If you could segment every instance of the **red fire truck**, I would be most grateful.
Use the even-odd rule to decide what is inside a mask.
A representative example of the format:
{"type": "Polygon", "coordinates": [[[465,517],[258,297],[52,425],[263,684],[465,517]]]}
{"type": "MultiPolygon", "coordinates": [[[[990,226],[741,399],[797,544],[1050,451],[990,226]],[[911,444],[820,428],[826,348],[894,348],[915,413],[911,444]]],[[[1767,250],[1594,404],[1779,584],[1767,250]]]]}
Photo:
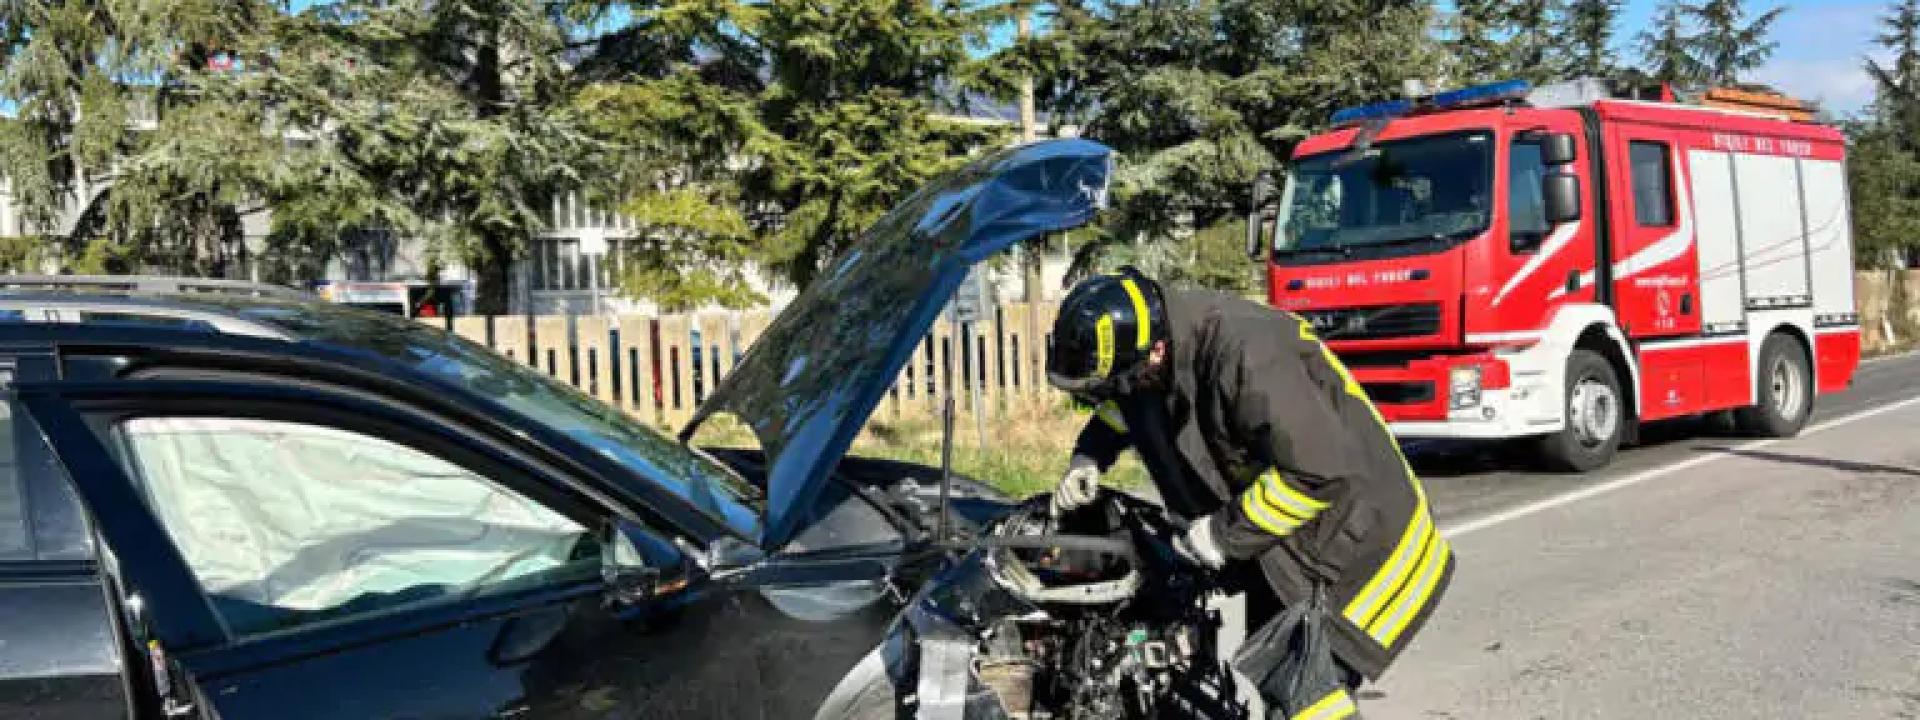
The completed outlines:
{"type": "Polygon", "coordinates": [[[1260,186],[1249,228],[1250,247],[1268,264],[1270,302],[1305,317],[1351,370],[1400,438],[1535,439],[1551,463],[1577,472],[1599,467],[1646,422],[1726,410],[1749,433],[1772,436],[1794,435],[1805,423],[1816,395],[1848,386],[1860,357],[1842,135],[1832,128],[1734,109],[1621,98],[1593,80],[1535,90],[1522,83],[1505,83],[1350,109],[1335,115],[1335,129],[1300,143],[1278,198],[1260,186]]]}

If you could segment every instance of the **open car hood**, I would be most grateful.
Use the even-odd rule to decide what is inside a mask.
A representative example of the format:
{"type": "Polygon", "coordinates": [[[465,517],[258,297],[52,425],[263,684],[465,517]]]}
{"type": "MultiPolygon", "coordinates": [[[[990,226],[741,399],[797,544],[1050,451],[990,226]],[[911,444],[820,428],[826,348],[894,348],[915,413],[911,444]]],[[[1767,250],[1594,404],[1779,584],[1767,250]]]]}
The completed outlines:
{"type": "Polygon", "coordinates": [[[928,184],[869,228],[779,315],[697,411],[681,436],[690,439],[701,423],[715,414],[734,414],[753,430],[766,456],[766,506],[761,546],[776,550],[803,526],[826,480],[973,264],[1028,238],[1084,225],[1104,206],[1111,167],[1111,150],[1087,140],[1054,140],[997,151],[928,184]]]}

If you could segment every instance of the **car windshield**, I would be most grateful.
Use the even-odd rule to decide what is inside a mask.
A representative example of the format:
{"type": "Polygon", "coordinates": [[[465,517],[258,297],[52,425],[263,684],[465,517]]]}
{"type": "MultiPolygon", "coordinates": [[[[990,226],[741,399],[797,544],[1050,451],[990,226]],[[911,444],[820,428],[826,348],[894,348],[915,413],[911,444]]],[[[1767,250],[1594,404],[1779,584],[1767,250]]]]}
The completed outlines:
{"type": "Polygon", "coordinates": [[[667,487],[746,536],[757,537],[764,494],[710,458],[556,380],[459,337],[396,318],[324,305],[263,304],[252,301],[231,306],[242,315],[277,326],[303,339],[370,352],[455,383],[485,397],[512,412],[571,437],[631,471],[639,480],[667,487]]]}
{"type": "Polygon", "coordinates": [[[1420,137],[1378,143],[1363,151],[1339,150],[1306,157],[1293,163],[1283,197],[1274,250],[1278,256],[1326,251],[1346,253],[1358,248],[1423,240],[1457,238],[1477,234],[1488,226],[1491,204],[1491,143],[1489,134],[1478,132],[1420,137]]]}

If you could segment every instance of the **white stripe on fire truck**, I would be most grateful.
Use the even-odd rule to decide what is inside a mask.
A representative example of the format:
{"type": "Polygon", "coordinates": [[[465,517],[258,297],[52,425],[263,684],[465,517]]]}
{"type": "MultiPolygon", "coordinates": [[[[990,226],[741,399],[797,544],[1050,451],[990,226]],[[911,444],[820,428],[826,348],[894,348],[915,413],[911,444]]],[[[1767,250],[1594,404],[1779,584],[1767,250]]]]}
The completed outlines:
{"type": "MultiPolygon", "coordinates": [[[[1614,263],[1612,267],[1612,280],[1618,282],[1649,269],[1681,257],[1695,241],[1692,225],[1692,200],[1690,192],[1677,192],[1678,221],[1674,231],[1630,256],[1614,263]]],[[[1676,190],[1690,188],[1676,153],[1671,161],[1676,190]]],[[[1579,287],[1585,287],[1593,283],[1593,272],[1589,270],[1580,274],[1579,287]]],[[[1557,300],[1567,293],[1566,286],[1559,286],[1549,294],[1548,301],[1557,300]]]]}
{"type": "Polygon", "coordinates": [[[1570,243],[1580,226],[1578,222],[1562,224],[1552,232],[1545,242],[1528,260],[1519,271],[1510,278],[1495,296],[1492,305],[1497,306],[1520,284],[1570,243]]]}

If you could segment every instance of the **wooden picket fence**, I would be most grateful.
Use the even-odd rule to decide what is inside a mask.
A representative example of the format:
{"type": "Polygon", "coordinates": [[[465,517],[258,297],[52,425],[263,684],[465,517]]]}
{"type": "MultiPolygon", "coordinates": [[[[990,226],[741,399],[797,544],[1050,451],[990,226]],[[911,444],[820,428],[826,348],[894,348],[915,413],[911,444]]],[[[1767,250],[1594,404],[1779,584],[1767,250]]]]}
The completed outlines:
{"type": "MultiPolygon", "coordinates": [[[[488,347],[510,359],[531,366],[649,424],[668,430],[678,429],[767,327],[773,315],[766,310],[691,314],[596,316],[480,316],[421,320],[488,347]]],[[[912,360],[904,367],[878,412],[897,417],[938,412],[943,392],[956,392],[956,409],[967,414],[972,385],[979,384],[981,414],[990,418],[1013,399],[1037,396],[1046,391],[1042,363],[1056,304],[1005,303],[977,323],[950,324],[944,314],[931,329],[912,360]],[[972,343],[973,353],[962,352],[966,342],[972,343]]]]}

